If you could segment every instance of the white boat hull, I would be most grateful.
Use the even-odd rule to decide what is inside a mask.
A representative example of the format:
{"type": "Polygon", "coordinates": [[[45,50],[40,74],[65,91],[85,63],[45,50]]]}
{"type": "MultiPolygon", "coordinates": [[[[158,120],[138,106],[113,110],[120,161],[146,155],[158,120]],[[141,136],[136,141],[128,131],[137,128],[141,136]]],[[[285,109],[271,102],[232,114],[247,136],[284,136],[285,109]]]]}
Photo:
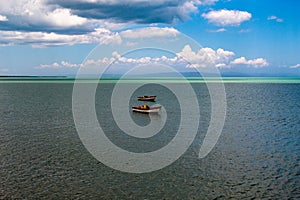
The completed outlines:
{"type": "Polygon", "coordinates": [[[134,112],[147,113],[158,113],[160,111],[161,107],[150,107],[150,109],[144,109],[132,108],[133,113],[134,112]]]}
{"type": "Polygon", "coordinates": [[[138,99],[140,101],[155,101],[156,96],[139,96],[138,99]]]}

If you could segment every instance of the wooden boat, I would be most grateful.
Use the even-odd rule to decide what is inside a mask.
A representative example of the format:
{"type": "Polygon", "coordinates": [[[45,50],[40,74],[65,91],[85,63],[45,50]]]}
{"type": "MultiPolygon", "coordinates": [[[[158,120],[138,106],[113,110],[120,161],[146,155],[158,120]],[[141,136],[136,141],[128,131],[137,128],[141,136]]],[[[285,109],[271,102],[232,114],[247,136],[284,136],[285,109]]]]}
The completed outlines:
{"type": "Polygon", "coordinates": [[[155,101],[156,96],[138,96],[138,100],[143,101],[155,101]]]}
{"type": "Polygon", "coordinates": [[[158,113],[160,111],[161,107],[162,106],[152,106],[150,107],[145,104],[146,105],[140,106],[133,106],[132,109],[133,112],[148,113],[158,113]]]}

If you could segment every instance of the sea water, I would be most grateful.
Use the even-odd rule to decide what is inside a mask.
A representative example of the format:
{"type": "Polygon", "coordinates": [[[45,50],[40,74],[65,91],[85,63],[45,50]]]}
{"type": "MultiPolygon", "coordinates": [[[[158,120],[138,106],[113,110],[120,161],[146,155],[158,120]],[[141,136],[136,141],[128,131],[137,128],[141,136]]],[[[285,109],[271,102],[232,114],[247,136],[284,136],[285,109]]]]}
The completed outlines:
{"type": "MultiPolygon", "coordinates": [[[[171,165],[154,172],[138,174],[125,173],[109,168],[97,160],[86,150],[77,133],[72,114],[72,81],[20,82],[0,82],[0,198],[47,199],[191,199],[265,198],[274,199],[300,199],[300,84],[279,82],[263,83],[257,81],[237,83],[225,83],[227,106],[226,122],[217,144],[207,157],[199,160],[198,152],[210,122],[211,103],[207,87],[203,82],[192,83],[199,102],[201,116],[197,135],[193,143],[184,155],[171,165]]],[[[157,102],[166,108],[168,116],[166,123],[160,133],[149,139],[137,139],[124,134],[117,125],[112,115],[110,106],[112,89],[115,83],[112,81],[98,86],[95,98],[96,102],[95,106],[98,120],[109,139],[116,145],[126,150],[136,152],[150,152],[167,145],[175,135],[180,122],[180,104],[172,92],[158,84],[145,85],[133,94],[128,106],[144,104],[137,101],[136,96],[145,94],[157,95],[157,102]]],[[[131,119],[140,126],[145,126],[151,121],[148,115],[130,112],[131,119]]],[[[160,115],[156,115],[153,120],[161,120],[160,115]]]]}

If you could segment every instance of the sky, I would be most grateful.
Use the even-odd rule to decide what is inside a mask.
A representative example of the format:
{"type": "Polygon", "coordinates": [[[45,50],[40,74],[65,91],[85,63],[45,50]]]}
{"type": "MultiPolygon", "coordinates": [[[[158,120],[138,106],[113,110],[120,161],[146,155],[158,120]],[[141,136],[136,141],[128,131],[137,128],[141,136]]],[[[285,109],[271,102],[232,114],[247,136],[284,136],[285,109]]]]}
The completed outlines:
{"type": "Polygon", "coordinates": [[[123,66],[130,66],[139,64],[160,63],[179,66],[186,68],[196,68],[215,67],[225,76],[300,76],[300,58],[299,54],[300,34],[300,1],[292,0],[283,1],[279,0],[268,1],[256,0],[115,0],[0,0],[0,75],[39,75],[48,76],[57,75],[66,76],[75,75],[79,68],[87,66],[92,63],[100,67],[116,60],[123,66]],[[127,48],[135,48],[155,44],[174,45],[173,55],[161,55],[146,51],[141,55],[124,56],[120,52],[127,48]],[[201,45],[200,50],[187,43],[177,47],[174,42],[183,35],[201,45]],[[91,52],[95,51],[95,47],[102,54],[92,58],[91,52]],[[183,57],[189,60],[190,64],[184,64],[179,57],[183,57]]]}

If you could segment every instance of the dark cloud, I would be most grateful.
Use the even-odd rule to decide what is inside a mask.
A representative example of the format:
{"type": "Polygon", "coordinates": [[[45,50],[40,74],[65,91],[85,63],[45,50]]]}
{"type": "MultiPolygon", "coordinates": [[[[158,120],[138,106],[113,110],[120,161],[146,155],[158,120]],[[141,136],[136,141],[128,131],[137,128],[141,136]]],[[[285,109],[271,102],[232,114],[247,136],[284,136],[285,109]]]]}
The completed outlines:
{"type": "Polygon", "coordinates": [[[15,6],[15,9],[10,10],[4,7],[0,8],[0,12],[7,20],[0,21],[0,30],[5,31],[39,32],[51,32],[65,34],[83,34],[93,32],[98,27],[106,27],[105,23],[138,24],[144,24],[161,23],[170,24],[177,20],[181,20],[182,21],[188,18],[190,14],[197,11],[197,5],[208,2],[213,2],[217,0],[130,0],[100,0],[96,1],[86,0],[47,0],[37,3],[34,1],[28,1],[25,7],[21,6],[22,2],[25,4],[26,0],[21,1],[21,3],[15,6]],[[101,21],[94,21],[96,20],[103,20],[101,21]]]}
{"type": "Polygon", "coordinates": [[[7,21],[0,21],[0,30],[5,31],[12,31],[33,32],[45,32],[50,33],[52,32],[64,34],[72,34],[72,35],[89,33],[90,32],[94,31],[94,27],[90,24],[85,24],[78,26],[62,27],[53,25],[46,22],[33,22],[29,20],[31,19],[21,19],[22,17],[24,18],[24,16],[12,15],[13,16],[9,16],[9,20],[7,21]]]}
{"type": "Polygon", "coordinates": [[[49,0],[48,3],[54,5],[58,5],[61,7],[71,9],[72,13],[82,17],[96,19],[106,19],[111,20],[115,22],[128,22],[144,24],[157,23],[165,23],[169,24],[173,22],[178,19],[182,21],[182,20],[186,19],[192,10],[194,5],[193,1],[182,0],[148,1],[119,1],[111,0],[113,1],[95,2],[73,1],[69,0],[49,0]]]}
{"type": "Polygon", "coordinates": [[[121,38],[116,31],[132,25],[160,23],[170,24],[177,20],[183,21],[188,18],[190,14],[198,11],[197,6],[201,4],[209,4],[218,0],[45,0],[41,1],[29,0],[13,0],[0,3],[0,12],[1,16],[0,23],[0,45],[19,44],[42,44],[42,46],[82,43],[104,43],[111,40],[119,42],[121,38]],[[113,31],[108,30],[113,26],[117,27],[119,24],[121,28],[113,29],[113,31]]]}

